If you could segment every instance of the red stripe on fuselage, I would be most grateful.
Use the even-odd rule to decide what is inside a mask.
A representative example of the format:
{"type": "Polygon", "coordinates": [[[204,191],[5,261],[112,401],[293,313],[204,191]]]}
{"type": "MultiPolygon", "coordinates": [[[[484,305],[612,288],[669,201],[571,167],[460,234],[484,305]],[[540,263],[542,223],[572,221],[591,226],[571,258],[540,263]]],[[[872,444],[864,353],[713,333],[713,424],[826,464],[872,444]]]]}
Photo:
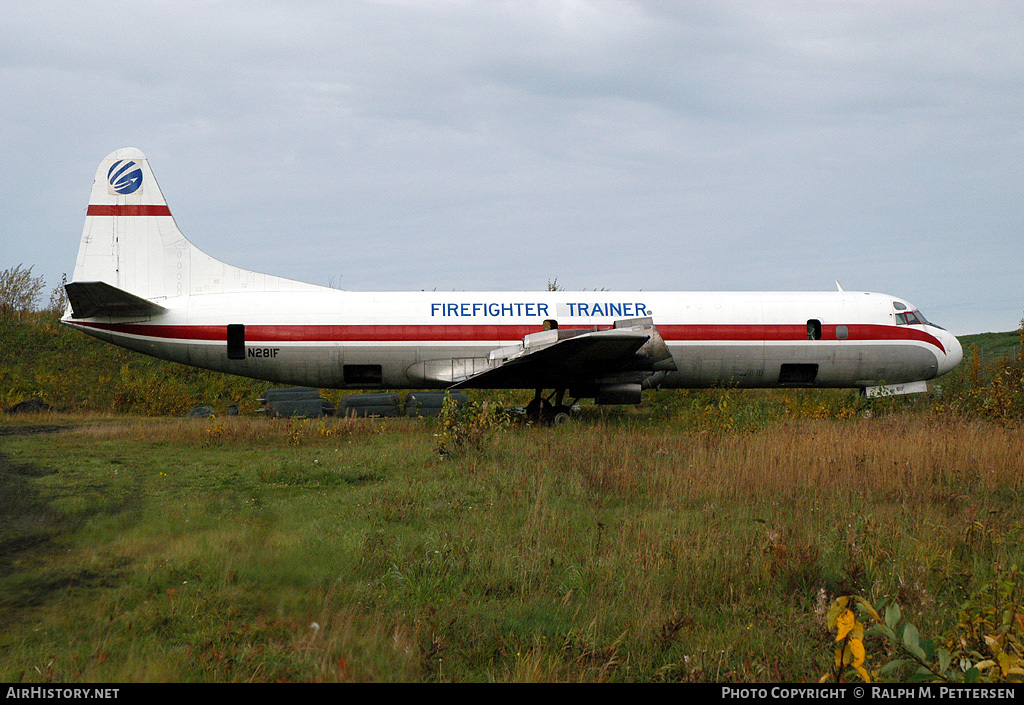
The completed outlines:
{"type": "Polygon", "coordinates": [[[168,206],[164,205],[98,205],[90,204],[87,211],[87,215],[92,216],[170,216],[171,214],[168,206]]]}
{"type": "MultiPolygon", "coordinates": [[[[245,325],[245,343],[324,342],[454,342],[516,341],[542,329],[534,325],[245,325]]],[[[662,325],[657,328],[667,343],[680,342],[760,342],[807,341],[806,325],[721,324],[717,325],[662,325]]],[[[117,333],[172,340],[226,341],[226,326],[202,325],[112,324],[71,321],[75,325],[117,333]]],[[[933,345],[944,353],[945,349],[938,339],[925,331],[907,326],[872,324],[847,324],[848,338],[841,340],[836,338],[836,325],[822,325],[822,342],[915,340],[933,345]]]]}
{"type": "MultiPolygon", "coordinates": [[[[730,341],[756,342],[791,341],[807,340],[807,325],[764,325],[723,324],[719,325],[662,325],[656,326],[666,342],[701,341],[723,342],[730,341]]],[[[822,341],[845,341],[916,340],[934,345],[945,354],[945,348],[938,339],[926,331],[910,327],[878,324],[847,324],[848,338],[839,339],[836,334],[837,325],[822,325],[822,341]]]]}

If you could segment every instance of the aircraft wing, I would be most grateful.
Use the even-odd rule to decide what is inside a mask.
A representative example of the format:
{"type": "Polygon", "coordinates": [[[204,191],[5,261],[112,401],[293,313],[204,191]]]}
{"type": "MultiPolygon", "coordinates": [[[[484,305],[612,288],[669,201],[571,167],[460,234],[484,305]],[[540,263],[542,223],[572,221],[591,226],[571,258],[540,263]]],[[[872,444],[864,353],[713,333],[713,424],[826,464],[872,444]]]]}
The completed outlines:
{"type": "Polygon", "coordinates": [[[512,388],[563,387],[588,383],[602,376],[636,371],[674,370],[675,366],[660,335],[649,319],[617,321],[614,328],[603,330],[573,329],[556,329],[528,335],[519,345],[493,350],[490,355],[490,368],[455,382],[451,388],[512,388]]]}
{"type": "Polygon", "coordinates": [[[64,285],[72,308],[72,318],[77,319],[101,316],[120,317],[153,316],[167,309],[162,306],[101,281],[94,282],[72,282],[64,285]]]}

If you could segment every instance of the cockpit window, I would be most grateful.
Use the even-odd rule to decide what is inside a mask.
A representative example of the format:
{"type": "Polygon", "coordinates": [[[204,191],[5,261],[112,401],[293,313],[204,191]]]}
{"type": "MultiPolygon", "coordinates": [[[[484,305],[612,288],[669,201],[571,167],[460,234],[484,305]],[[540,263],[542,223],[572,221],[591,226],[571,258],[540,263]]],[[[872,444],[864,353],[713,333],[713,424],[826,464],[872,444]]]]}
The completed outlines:
{"type": "Polygon", "coordinates": [[[914,325],[929,324],[926,318],[922,315],[920,311],[915,310],[904,313],[900,313],[894,314],[897,325],[914,325]]]}
{"type": "Polygon", "coordinates": [[[926,325],[943,330],[943,328],[926,319],[919,310],[914,310],[903,313],[895,313],[894,317],[897,325],[926,325]]]}

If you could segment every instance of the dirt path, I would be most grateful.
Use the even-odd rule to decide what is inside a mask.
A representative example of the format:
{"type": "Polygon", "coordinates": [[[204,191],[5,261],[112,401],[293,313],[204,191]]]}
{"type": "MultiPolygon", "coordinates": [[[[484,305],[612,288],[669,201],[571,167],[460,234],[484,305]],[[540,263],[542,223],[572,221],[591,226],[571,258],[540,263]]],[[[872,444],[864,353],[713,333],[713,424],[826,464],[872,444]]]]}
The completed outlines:
{"type": "Polygon", "coordinates": [[[76,426],[66,425],[54,425],[49,425],[11,426],[0,426],[0,437],[11,436],[32,435],[52,433],[71,430],[76,426]]]}
{"type": "MultiPolygon", "coordinates": [[[[53,473],[52,469],[19,462],[0,450],[0,578],[6,578],[15,574],[23,561],[32,560],[35,555],[45,554],[51,541],[66,528],[66,524],[49,508],[47,500],[31,480],[53,473]]],[[[0,597],[0,623],[6,623],[15,618],[18,612],[25,607],[42,602],[56,586],[20,585],[15,581],[0,597]]],[[[0,437],[53,433],[68,430],[69,426],[48,425],[0,427],[0,437]]]]}

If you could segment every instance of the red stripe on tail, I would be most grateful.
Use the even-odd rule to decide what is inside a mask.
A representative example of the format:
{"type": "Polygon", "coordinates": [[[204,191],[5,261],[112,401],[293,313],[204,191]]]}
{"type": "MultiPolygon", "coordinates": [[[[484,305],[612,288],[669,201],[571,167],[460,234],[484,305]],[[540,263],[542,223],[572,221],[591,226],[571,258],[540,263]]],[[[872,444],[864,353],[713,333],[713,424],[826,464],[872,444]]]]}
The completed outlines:
{"type": "Polygon", "coordinates": [[[87,215],[92,216],[170,216],[171,214],[168,206],[164,205],[91,205],[88,206],[87,215]]]}

